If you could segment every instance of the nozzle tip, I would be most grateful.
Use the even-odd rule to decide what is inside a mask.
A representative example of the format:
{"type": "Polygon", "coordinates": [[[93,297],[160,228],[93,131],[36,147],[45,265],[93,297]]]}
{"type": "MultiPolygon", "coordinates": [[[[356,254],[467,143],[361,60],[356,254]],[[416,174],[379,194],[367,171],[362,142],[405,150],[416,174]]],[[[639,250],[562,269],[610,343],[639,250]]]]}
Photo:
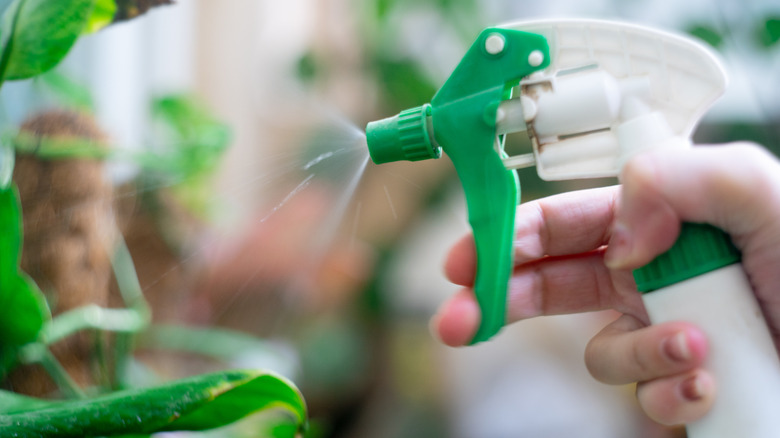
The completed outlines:
{"type": "Polygon", "coordinates": [[[368,123],[366,129],[367,144],[372,161],[377,164],[403,160],[416,161],[440,157],[442,152],[440,147],[434,144],[429,128],[429,119],[431,115],[431,107],[429,103],[419,107],[405,110],[395,116],[368,123]]]}

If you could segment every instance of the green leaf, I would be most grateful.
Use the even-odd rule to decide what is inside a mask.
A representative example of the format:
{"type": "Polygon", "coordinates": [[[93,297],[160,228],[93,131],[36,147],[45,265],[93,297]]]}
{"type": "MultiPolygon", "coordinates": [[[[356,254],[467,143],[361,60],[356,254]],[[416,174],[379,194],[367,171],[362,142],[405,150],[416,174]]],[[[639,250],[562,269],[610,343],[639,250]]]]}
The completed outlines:
{"type": "Polygon", "coordinates": [[[721,46],[724,40],[724,36],[714,28],[708,25],[702,24],[695,24],[688,29],[688,33],[704,41],[713,47],[717,48],[721,46]]]}
{"type": "Polygon", "coordinates": [[[88,88],[56,70],[51,70],[39,76],[36,80],[40,80],[40,83],[46,87],[58,100],[67,106],[77,108],[89,112],[94,112],[95,107],[92,96],[88,88]]]}
{"type": "Polygon", "coordinates": [[[53,438],[94,436],[111,436],[184,430],[199,431],[220,427],[229,424],[259,411],[277,409],[286,414],[296,427],[288,429],[290,438],[306,427],[306,408],[302,397],[292,383],[278,376],[258,371],[226,371],[177,381],[154,388],[125,391],[91,399],[65,402],[34,403],[25,397],[5,394],[0,399],[0,427],[6,435],[22,438],[42,437],[53,438]],[[3,402],[4,398],[10,400],[7,404],[3,402]]]}
{"type": "Polygon", "coordinates": [[[50,70],[64,58],[84,29],[91,14],[95,0],[15,0],[2,17],[2,33],[0,33],[0,44],[2,44],[2,61],[0,71],[4,80],[12,80],[29,78],[50,70]]]}
{"type": "Polygon", "coordinates": [[[215,327],[201,328],[190,326],[164,325],[154,325],[140,335],[136,342],[139,348],[156,348],[168,351],[183,351],[195,353],[227,361],[231,361],[245,354],[250,354],[268,357],[278,361],[286,360],[280,349],[269,343],[244,333],[215,327]]]}
{"type": "Polygon", "coordinates": [[[0,191],[0,230],[4,230],[0,235],[0,337],[5,347],[20,346],[36,339],[44,324],[50,317],[43,295],[34,282],[19,269],[22,245],[22,235],[21,208],[16,187],[13,186],[0,191]]]}
{"type": "Polygon", "coordinates": [[[108,150],[90,140],[75,138],[64,138],[42,137],[25,131],[21,131],[16,133],[4,133],[0,136],[4,144],[11,145],[17,151],[23,153],[36,155],[40,160],[53,160],[83,158],[99,160],[109,158],[114,151],[108,150]]]}
{"type": "Polygon", "coordinates": [[[22,395],[6,391],[0,390],[0,414],[5,415],[21,412],[29,411],[46,408],[51,406],[52,402],[22,395]]]}
{"type": "Polygon", "coordinates": [[[40,332],[44,324],[50,317],[43,295],[33,280],[23,273],[17,272],[13,274],[2,273],[0,283],[2,290],[0,296],[0,338],[6,346],[20,346],[35,340],[40,332]]]}
{"type": "Polygon", "coordinates": [[[780,41],[780,17],[774,16],[776,17],[769,17],[764,20],[758,34],[759,41],[762,47],[767,48],[771,48],[780,41]]]}
{"type": "Polygon", "coordinates": [[[155,99],[152,103],[152,114],[155,120],[167,130],[167,137],[164,143],[168,146],[169,170],[184,179],[213,170],[216,166],[231,139],[231,133],[229,127],[215,118],[202,102],[189,95],[168,95],[155,99]]]}
{"type": "Polygon", "coordinates": [[[298,78],[302,82],[306,84],[311,84],[318,75],[322,73],[313,51],[309,50],[298,60],[296,71],[298,78]]]}
{"type": "Polygon", "coordinates": [[[20,14],[21,6],[23,0],[15,0],[6,6],[0,19],[0,85],[5,79],[4,77],[11,54],[13,50],[12,45],[12,38],[14,34],[17,21],[20,14]]]}
{"type": "Polygon", "coordinates": [[[209,178],[219,163],[221,158],[231,141],[231,129],[220,121],[197,99],[189,95],[168,95],[154,100],[152,106],[152,116],[159,133],[157,137],[160,141],[155,153],[137,157],[137,162],[156,177],[161,177],[173,182],[172,193],[189,211],[208,217],[211,196],[209,196],[210,182],[209,178]]]}
{"type": "Polygon", "coordinates": [[[384,96],[383,101],[388,103],[393,108],[407,108],[412,107],[420,102],[429,100],[436,92],[436,87],[422,70],[419,65],[410,59],[396,59],[385,54],[381,54],[374,60],[384,96]]]}
{"type": "Polygon", "coordinates": [[[395,0],[376,0],[376,15],[380,22],[384,22],[387,18],[394,5],[395,0]]]}
{"type": "Polygon", "coordinates": [[[304,400],[296,388],[288,380],[272,374],[260,374],[249,378],[243,377],[238,385],[234,383],[217,399],[218,403],[209,403],[194,411],[184,414],[165,429],[170,431],[179,430],[205,430],[227,424],[259,410],[279,408],[286,410],[291,416],[300,429],[304,426],[306,415],[306,408],[304,400]]]}
{"type": "Polygon", "coordinates": [[[112,23],[117,11],[117,6],[115,0],[95,0],[95,4],[84,31],[85,34],[94,33],[112,23]]]}

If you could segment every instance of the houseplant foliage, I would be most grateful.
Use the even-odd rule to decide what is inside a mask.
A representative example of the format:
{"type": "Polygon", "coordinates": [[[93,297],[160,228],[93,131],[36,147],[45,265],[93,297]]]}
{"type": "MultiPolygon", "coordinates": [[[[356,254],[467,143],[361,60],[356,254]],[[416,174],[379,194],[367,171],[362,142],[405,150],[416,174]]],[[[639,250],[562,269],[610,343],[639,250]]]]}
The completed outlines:
{"type": "MultiPolygon", "coordinates": [[[[17,189],[11,179],[14,166],[14,149],[6,144],[0,147],[0,303],[0,371],[4,375],[18,363],[39,363],[49,372],[68,398],[64,400],[46,400],[24,396],[7,391],[0,391],[0,428],[7,434],[20,437],[66,437],[136,435],[146,436],[156,432],[182,430],[199,431],[223,426],[257,412],[268,410],[281,411],[285,420],[273,430],[275,436],[295,436],[304,432],[306,421],[306,406],[297,388],[283,377],[263,371],[233,370],[192,377],[149,388],[132,388],[114,392],[111,388],[97,388],[87,396],[71,381],[49,349],[52,343],[83,330],[113,331],[126,336],[146,330],[150,320],[148,307],[144,302],[127,249],[120,243],[113,260],[114,270],[127,308],[109,309],[92,306],[52,317],[43,294],[33,280],[20,269],[22,242],[22,213],[17,189]]],[[[82,34],[96,31],[112,22],[132,18],[157,5],[172,3],[168,0],[0,0],[0,82],[32,78],[51,70],[63,59],[82,34]]]]}
{"type": "Polygon", "coordinates": [[[290,382],[277,375],[255,371],[234,370],[180,380],[153,388],[121,391],[89,399],[69,401],[46,401],[0,391],[0,429],[17,437],[67,437],[135,435],[166,431],[202,431],[230,423],[258,411],[268,409],[280,409],[286,411],[288,421],[280,429],[293,436],[305,419],[305,407],[301,397],[290,382]]]}

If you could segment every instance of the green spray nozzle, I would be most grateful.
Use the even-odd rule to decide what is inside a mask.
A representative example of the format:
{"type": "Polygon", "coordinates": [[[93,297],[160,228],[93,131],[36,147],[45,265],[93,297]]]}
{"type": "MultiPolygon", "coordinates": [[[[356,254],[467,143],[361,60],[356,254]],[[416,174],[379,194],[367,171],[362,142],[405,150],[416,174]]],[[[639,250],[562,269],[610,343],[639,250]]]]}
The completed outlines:
{"type": "Polygon", "coordinates": [[[366,131],[370,155],[374,164],[380,164],[404,160],[417,161],[433,158],[440,158],[443,148],[434,145],[431,134],[430,120],[431,112],[431,104],[426,104],[422,106],[405,110],[395,116],[368,123],[366,131]]]}
{"type": "Polygon", "coordinates": [[[503,162],[503,137],[496,134],[497,111],[501,101],[511,98],[512,90],[522,78],[549,65],[550,60],[548,42],[540,35],[511,29],[489,28],[481,33],[445,83],[428,104],[402,112],[396,116],[367,124],[368,151],[376,164],[402,160],[416,161],[440,156],[442,150],[449,156],[462,183],[467,203],[469,220],[476,244],[477,262],[474,290],[482,313],[481,323],[472,343],[484,341],[496,334],[505,324],[507,289],[513,266],[513,242],[515,211],[519,198],[520,185],[515,172],[506,168],[503,162]]]}

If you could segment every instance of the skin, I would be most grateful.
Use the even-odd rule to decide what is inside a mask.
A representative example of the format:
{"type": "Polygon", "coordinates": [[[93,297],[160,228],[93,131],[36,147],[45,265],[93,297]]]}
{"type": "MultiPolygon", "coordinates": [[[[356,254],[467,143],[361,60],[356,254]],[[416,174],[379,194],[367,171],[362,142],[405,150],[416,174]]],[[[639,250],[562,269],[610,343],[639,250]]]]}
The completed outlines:
{"type": "MultiPolygon", "coordinates": [[[[706,337],[696,326],[680,321],[651,326],[630,272],[670,248],[678,236],[681,221],[711,223],[728,232],[743,255],[743,265],[768,322],[777,347],[780,330],[780,204],[780,162],[764,149],[752,144],[740,143],[715,147],[698,147],[686,150],[656,150],[633,157],[623,168],[620,186],[562,194],[520,205],[516,215],[515,268],[508,292],[507,324],[536,316],[614,309],[622,314],[589,342],[585,356],[586,366],[597,380],[611,384],[637,383],[637,398],[647,415],[659,423],[671,425],[694,421],[707,414],[717,394],[717,382],[701,366],[709,351],[706,337]]],[[[472,291],[476,260],[472,236],[467,236],[453,245],[444,265],[447,277],[464,288],[442,305],[431,321],[432,332],[448,346],[466,345],[478,328],[480,313],[472,291]]]]}

